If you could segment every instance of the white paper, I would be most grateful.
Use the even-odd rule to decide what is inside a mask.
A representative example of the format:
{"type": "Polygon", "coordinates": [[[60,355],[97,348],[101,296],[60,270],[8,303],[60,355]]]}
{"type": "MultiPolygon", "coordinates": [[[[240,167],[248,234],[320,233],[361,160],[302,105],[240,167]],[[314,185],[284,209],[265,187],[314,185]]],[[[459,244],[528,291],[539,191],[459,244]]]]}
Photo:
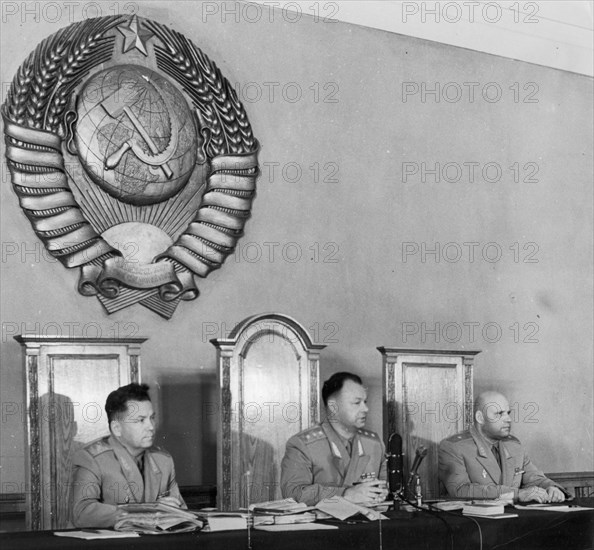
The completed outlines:
{"type": "Polygon", "coordinates": [[[316,523],[302,523],[298,524],[291,524],[269,525],[264,525],[256,526],[255,529],[260,530],[273,532],[292,531],[302,531],[337,529],[339,527],[331,525],[316,523]]]}
{"type": "Polygon", "coordinates": [[[568,505],[554,506],[543,504],[521,505],[517,505],[513,506],[517,509],[530,510],[541,510],[557,512],[574,512],[588,510],[594,510],[594,508],[584,507],[579,506],[575,505],[568,505]]]}
{"type": "Polygon", "coordinates": [[[124,538],[139,537],[139,534],[134,532],[120,532],[112,530],[102,529],[89,529],[85,530],[75,531],[53,532],[55,536],[74,538],[88,540],[101,539],[124,538]]]}
{"type": "Polygon", "coordinates": [[[342,521],[356,514],[361,513],[370,520],[389,519],[379,512],[351,502],[340,496],[334,496],[320,501],[316,506],[316,508],[342,521]]]}

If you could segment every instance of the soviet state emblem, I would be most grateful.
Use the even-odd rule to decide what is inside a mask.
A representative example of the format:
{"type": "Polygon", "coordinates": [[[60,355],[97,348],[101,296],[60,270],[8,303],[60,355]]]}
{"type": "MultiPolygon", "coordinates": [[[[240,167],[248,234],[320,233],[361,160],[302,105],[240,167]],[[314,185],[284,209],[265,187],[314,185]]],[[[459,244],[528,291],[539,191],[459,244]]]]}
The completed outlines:
{"type": "Polygon", "coordinates": [[[203,277],[219,267],[233,251],[249,216],[258,174],[258,145],[243,107],[231,85],[207,56],[186,37],[161,24],[135,16],[112,16],[78,22],[45,39],[17,70],[3,108],[7,162],[19,203],[48,251],[68,268],[80,268],[79,292],[86,296],[96,295],[109,314],[138,303],[169,319],[180,301],[198,297],[194,276],[203,277]]]}

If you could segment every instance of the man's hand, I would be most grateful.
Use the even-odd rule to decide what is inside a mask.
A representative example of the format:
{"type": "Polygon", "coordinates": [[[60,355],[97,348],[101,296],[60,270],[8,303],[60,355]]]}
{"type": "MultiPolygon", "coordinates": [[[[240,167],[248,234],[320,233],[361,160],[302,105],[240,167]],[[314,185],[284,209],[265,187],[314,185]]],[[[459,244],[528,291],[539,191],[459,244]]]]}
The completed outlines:
{"type": "Polygon", "coordinates": [[[157,499],[157,502],[160,503],[179,508],[181,508],[181,503],[177,498],[170,496],[162,496],[157,499]]]}
{"type": "Polygon", "coordinates": [[[114,524],[121,519],[126,516],[129,515],[129,512],[123,509],[118,506],[116,511],[114,524]]]}
{"type": "Polygon", "coordinates": [[[549,498],[549,502],[563,502],[565,499],[565,495],[558,487],[554,486],[551,486],[546,489],[549,498]]]}
{"type": "Polygon", "coordinates": [[[533,501],[539,503],[545,503],[550,502],[550,498],[547,491],[539,487],[534,486],[534,487],[519,489],[518,496],[518,500],[521,502],[529,502],[533,501]]]}
{"type": "Polygon", "coordinates": [[[379,480],[370,480],[358,484],[348,488],[343,495],[345,499],[358,504],[383,502],[387,496],[388,492],[385,481],[379,480]]]}

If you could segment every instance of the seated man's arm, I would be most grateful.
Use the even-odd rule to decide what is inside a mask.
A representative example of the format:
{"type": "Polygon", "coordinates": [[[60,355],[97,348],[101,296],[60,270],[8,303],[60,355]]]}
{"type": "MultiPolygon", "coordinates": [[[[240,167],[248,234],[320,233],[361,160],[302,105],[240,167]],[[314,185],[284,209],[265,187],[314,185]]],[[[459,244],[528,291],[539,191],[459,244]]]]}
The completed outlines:
{"type": "Polygon", "coordinates": [[[458,443],[446,440],[444,440],[440,443],[439,450],[439,479],[444,484],[449,496],[460,498],[466,498],[489,499],[499,498],[504,494],[513,493],[515,501],[518,496],[518,490],[508,486],[498,485],[494,483],[484,484],[471,481],[467,468],[458,443]]]}
{"type": "Polygon", "coordinates": [[[378,479],[388,482],[386,451],[383,443],[380,439],[380,463],[378,479]]]}
{"type": "Polygon", "coordinates": [[[314,466],[304,443],[297,437],[293,437],[287,442],[286,451],[281,464],[281,490],[284,498],[293,498],[298,502],[303,502],[309,506],[317,504],[320,500],[337,495],[342,496],[347,488],[335,485],[315,483],[313,472],[314,466]]]}
{"type": "Polygon", "coordinates": [[[173,460],[171,458],[171,472],[167,488],[166,494],[159,496],[158,501],[167,504],[180,507],[180,508],[187,509],[187,506],[181,494],[176,480],[175,473],[175,469],[173,464],[173,460]]]}
{"type": "Polygon", "coordinates": [[[119,516],[117,505],[103,503],[102,486],[100,470],[96,462],[88,452],[83,450],[78,452],[74,460],[72,515],[73,524],[77,527],[103,527],[110,528],[114,526],[119,516]]]}
{"type": "Polygon", "coordinates": [[[522,488],[539,487],[546,490],[550,500],[554,502],[561,502],[565,500],[566,492],[564,488],[556,482],[545,476],[543,472],[539,469],[535,465],[525,453],[523,463],[523,467],[524,473],[522,477],[522,488]]]}

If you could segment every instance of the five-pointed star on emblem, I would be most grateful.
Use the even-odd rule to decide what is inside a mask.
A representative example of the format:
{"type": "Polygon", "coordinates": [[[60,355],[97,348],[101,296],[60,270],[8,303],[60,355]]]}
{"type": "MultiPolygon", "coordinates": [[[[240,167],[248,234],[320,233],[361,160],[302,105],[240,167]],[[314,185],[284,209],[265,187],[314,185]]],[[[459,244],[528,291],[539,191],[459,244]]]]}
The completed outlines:
{"type": "Polygon", "coordinates": [[[146,49],[146,43],[154,34],[153,32],[141,26],[136,15],[134,15],[128,26],[121,25],[116,28],[119,30],[124,37],[124,41],[123,54],[135,48],[148,57],[148,53],[146,49]]]}

